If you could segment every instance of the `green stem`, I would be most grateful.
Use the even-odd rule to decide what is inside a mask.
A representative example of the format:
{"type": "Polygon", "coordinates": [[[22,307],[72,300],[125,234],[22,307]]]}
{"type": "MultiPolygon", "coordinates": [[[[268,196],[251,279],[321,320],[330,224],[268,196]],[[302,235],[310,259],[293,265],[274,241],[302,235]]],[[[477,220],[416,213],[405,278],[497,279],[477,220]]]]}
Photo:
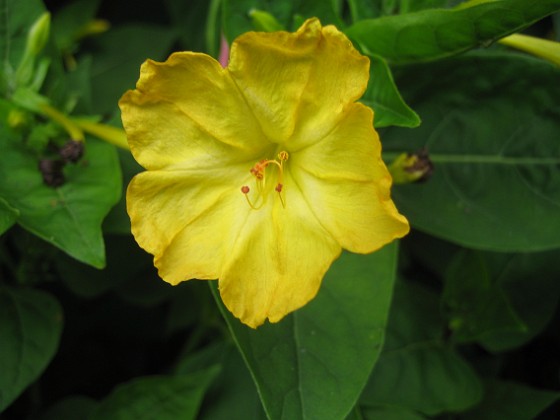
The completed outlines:
{"type": "Polygon", "coordinates": [[[67,132],[72,140],[79,141],[84,141],[84,135],[81,129],[71,120],[64,114],[53,107],[47,103],[42,103],[38,105],[38,111],[43,115],[49,118],[63,127],[67,132]]]}
{"type": "Polygon", "coordinates": [[[84,131],[123,149],[130,150],[124,130],[111,126],[94,122],[84,119],[73,119],[74,124],[84,131]]]}

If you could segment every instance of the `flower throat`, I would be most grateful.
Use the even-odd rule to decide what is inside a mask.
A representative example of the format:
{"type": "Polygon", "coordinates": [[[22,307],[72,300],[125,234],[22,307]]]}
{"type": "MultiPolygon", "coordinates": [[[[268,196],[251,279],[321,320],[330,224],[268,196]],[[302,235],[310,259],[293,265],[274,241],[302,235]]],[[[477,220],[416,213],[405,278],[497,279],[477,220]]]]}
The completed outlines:
{"type": "Polygon", "coordinates": [[[283,190],[284,187],[283,182],[284,162],[288,160],[289,156],[288,152],[282,151],[277,154],[277,159],[264,159],[256,163],[250,170],[256,181],[256,198],[253,202],[249,196],[250,190],[249,186],[245,185],[241,187],[241,191],[245,197],[250,207],[255,210],[259,209],[266,203],[266,191],[265,191],[267,179],[266,174],[266,169],[271,165],[276,166],[278,173],[276,185],[274,189],[279,197],[283,208],[285,208],[285,198],[283,190]]]}

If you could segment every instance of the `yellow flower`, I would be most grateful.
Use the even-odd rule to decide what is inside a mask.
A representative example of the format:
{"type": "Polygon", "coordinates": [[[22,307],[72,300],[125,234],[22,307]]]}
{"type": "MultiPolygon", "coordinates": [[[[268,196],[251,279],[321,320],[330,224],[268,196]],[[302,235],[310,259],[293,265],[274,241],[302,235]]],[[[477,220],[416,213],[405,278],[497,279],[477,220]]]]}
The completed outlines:
{"type": "Polygon", "coordinates": [[[132,155],[146,170],[135,177],[128,186],[127,200],[133,233],[138,243],[151,254],[162,278],[173,285],[188,279],[219,279],[220,294],[227,308],[245,324],[255,328],[267,319],[275,323],[315,297],[325,273],[343,248],[358,253],[370,253],[409,231],[408,222],[398,212],[390,198],[391,178],[380,156],[380,142],[373,126],[373,110],[356,102],[365,90],[369,75],[369,60],[357,52],[347,38],[333,26],[322,27],[318,19],[309,19],[297,32],[249,33],[240,36],[232,45],[229,65],[225,69],[209,55],[190,52],[174,53],[164,64],[148,60],[143,65],[136,89],[126,92],[119,104],[132,155]]]}

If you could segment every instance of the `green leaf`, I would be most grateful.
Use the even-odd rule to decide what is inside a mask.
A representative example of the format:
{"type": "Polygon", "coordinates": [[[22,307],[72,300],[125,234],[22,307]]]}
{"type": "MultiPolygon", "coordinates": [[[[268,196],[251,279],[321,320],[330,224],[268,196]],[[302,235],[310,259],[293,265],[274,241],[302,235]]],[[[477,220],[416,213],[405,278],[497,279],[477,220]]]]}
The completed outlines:
{"type": "Polygon", "coordinates": [[[348,5],[352,22],[360,21],[365,19],[376,18],[384,14],[389,14],[385,13],[384,6],[385,1],[381,0],[376,1],[366,0],[348,0],[348,5]]]}
{"type": "Polygon", "coordinates": [[[392,62],[409,62],[439,59],[463,52],[482,45],[487,45],[500,38],[522,29],[560,9],[560,0],[497,0],[480,3],[469,7],[450,9],[435,9],[359,21],[347,29],[346,33],[363,47],[365,51],[380,55],[392,62]]]}
{"type": "Polygon", "coordinates": [[[158,279],[151,256],[138,247],[131,235],[106,235],[106,244],[107,265],[103,271],[87,266],[64,254],[59,254],[55,260],[56,268],[61,280],[67,288],[80,297],[89,298],[97,297],[111,290],[118,292],[122,290],[123,300],[136,302],[146,300],[150,302],[161,302],[162,297],[171,294],[171,287],[166,283],[158,279]]]}
{"type": "Polygon", "coordinates": [[[73,419],[87,419],[89,415],[93,412],[97,404],[95,400],[91,398],[83,396],[71,396],[56,403],[52,406],[43,414],[39,418],[39,420],[50,420],[73,419]]]}
{"type": "Polygon", "coordinates": [[[560,70],[546,62],[516,54],[489,53],[468,55],[443,62],[408,67],[397,79],[403,95],[422,118],[423,124],[415,130],[391,128],[381,133],[385,151],[413,151],[426,148],[434,165],[433,175],[427,182],[396,186],[393,190],[393,196],[400,210],[416,228],[466,247],[508,252],[545,250],[560,247],[560,219],[558,215],[560,208],[560,143],[557,136],[560,131],[560,108],[558,104],[560,70]]]}
{"type": "Polygon", "coordinates": [[[334,0],[329,1],[321,0],[308,0],[300,1],[292,0],[272,2],[267,0],[224,0],[222,9],[223,13],[223,21],[224,33],[230,44],[235,38],[243,33],[256,30],[249,15],[250,11],[254,9],[268,12],[287,30],[296,30],[305,19],[313,17],[318,17],[321,21],[322,25],[333,24],[340,28],[343,24],[340,18],[339,8],[334,0]]]}
{"type": "Polygon", "coordinates": [[[131,224],[126,207],[126,190],[132,178],[143,169],[136,161],[130,152],[119,148],[117,151],[120,163],[122,174],[122,193],[120,201],[114,206],[105,219],[103,225],[103,231],[106,233],[130,235],[131,231],[131,224]]]}
{"type": "Polygon", "coordinates": [[[216,23],[211,18],[209,14],[212,8],[213,1],[203,0],[192,0],[188,2],[181,0],[164,0],[164,4],[174,28],[174,29],[180,37],[183,49],[193,51],[205,51],[207,46],[205,37],[200,35],[207,31],[211,31],[211,37],[214,38],[219,35],[219,30],[215,27],[216,23]]]}
{"type": "Polygon", "coordinates": [[[360,400],[362,406],[390,405],[417,411],[431,416],[447,411],[461,411],[478,403],[482,394],[482,386],[475,372],[451,347],[446,345],[442,340],[443,322],[439,313],[439,302],[436,294],[416,284],[397,282],[387,333],[386,344],[360,400]]]}
{"type": "Polygon", "coordinates": [[[12,225],[14,225],[19,215],[19,211],[16,209],[10,206],[8,202],[1,197],[0,198],[0,235],[7,231],[12,225]]]}
{"type": "Polygon", "coordinates": [[[66,183],[55,189],[44,184],[38,167],[39,159],[24,148],[22,142],[8,128],[4,128],[0,137],[0,145],[3,155],[0,164],[0,175],[4,181],[0,185],[0,195],[14,208],[20,212],[18,223],[29,231],[58,247],[76,259],[98,268],[103,267],[105,263],[104,246],[101,230],[101,224],[104,217],[120,197],[121,189],[120,170],[114,146],[91,139],[86,142],[85,154],[78,164],[65,166],[66,183]]]}
{"type": "Polygon", "coordinates": [[[539,390],[519,383],[493,380],[485,384],[486,392],[485,397],[481,404],[474,409],[466,413],[462,414],[461,418],[465,420],[493,420],[498,419],[519,420],[534,419],[551,404],[560,399],[560,393],[558,392],[539,390]]]}
{"type": "Polygon", "coordinates": [[[0,366],[0,412],[12,403],[32,382],[36,380],[47,366],[56,352],[62,330],[62,309],[56,300],[49,294],[35,290],[21,290],[3,287],[0,290],[0,366]]]}
{"type": "Polygon", "coordinates": [[[394,406],[372,406],[362,408],[361,412],[363,420],[423,420],[427,418],[411,410],[402,407],[394,406]]]}
{"type": "MultiPolygon", "coordinates": [[[[383,340],[395,273],[397,246],[392,244],[373,254],[367,256],[344,253],[333,265],[327,274],[317,297],[305,307],[288,316],[278,324],[266,324],[254,330],[240,323],[222,305],[222,310],[242,354],[252,374],[266,412],[269,418],[301,419],[305,418],[340,419],[349,413],[356,401],[379,354],[383,340]]],[[[215,284],[212,288],[219,302],[215,284]]]]}
{"type": "Polygon", "coordinates": [[[73,53],[74,44],[77,40],[76,37],[85,25],[94,19],[101,0],[78,0],[66,5],[53,16],[52,27],[52,35],[59,49],[66,53],[73,53]]]}
{"type": "Polygon", "coordinates": [[[366,91],[360,101],[374,110],[375,114],[374,123],[375,127],[400,126],[412,128],[418,126],[421,122],[418,116],[403,100],[394,82],[391,71],[383,57],[372,55],[370,59],[371,66],[369,83],[366,91]]]}
{"type": "Polygon", "coordinates": [[[9,70],[14,70],[20,60],[24,50],[28,31],[31,26],[41,14],[45,12],[44,6],[40,0],[0,0],[0,73],[9,70]]]}
{"type": "Polygon", "coordinates": [[[215,367],[210,369],[186,375],[142,377],[118,386],[111,394],[98,405],[88,419],[93,420],[110,420],[114,419],[125,420],[140,420],[144,419],[173,420],[180,419],[185,420],[196,419],[201,401],[208,387],[220,370],[215,367]]]}
{"type": "Polygon", "coordinates": [[[503,291],[515,312],[527,327],[524,331],[495,331],[482,337],[480,343],[488,350],[494,352],[509,350],[524,344],[543,331],[555,313],[560,297],[560,284],[558,280],[560,273],[560,250],[547,251],[549,252],[524,254],[504,255],[489,253],[483,254],[487,264],[491,267],[498,284],[503,291]]]}
{"type": "Polygon", "coordinates": [[[125,91],[134,87],[139,76],[140,66],[146,59],[165,60],[170,52],[171,47],[176,38],[176,34],[164,27],[160,26],[144,24],[126,24],[114,28],[95,39],[96,53],[93,60],[92,69],[92,94],[93,108],[96,113],[105,114],[115,112],[118,101],[125,91]]]}
{"type": "MultiPolygon", "coordinates": [[[[198,417],[201,420],[212,420],[249,419],[255,420],[260,419],[266,419],[255,385],[247,368],[237,348],[231,342],[208,348],[213,354],[210,358],[215,363],[217,358],[215,354],[219,352],[219,360],[222,368],[206,395],[198,417]]],[[[187,359],[191,366],[204,366],[207,362],[192,357],[187,359]]],[[[205,356],[210,352],[206,351],[201,356],[205,356]]]]}
{"type": "Polygon", "coordinates": [[[459,342],[471,342],[497,331],[506,331],[527,332],[527,327],[515,312],[497,281],[493,276],[482,255],[475,251],[464,251],[457,254],[450,264],[445,277],[445,285],[442,297],[443,303],[449,318],[449,327],[453,334],[453,339],[459,342]]]}

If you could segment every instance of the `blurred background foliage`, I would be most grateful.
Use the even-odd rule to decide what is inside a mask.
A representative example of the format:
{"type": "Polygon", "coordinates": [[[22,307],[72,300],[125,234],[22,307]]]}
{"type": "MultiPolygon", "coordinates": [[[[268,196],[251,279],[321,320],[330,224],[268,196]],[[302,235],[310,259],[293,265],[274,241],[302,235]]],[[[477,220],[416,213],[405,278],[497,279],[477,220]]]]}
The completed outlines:
{"type": "Polygon", "coordinates": [[[485,0],[189,0],[141,1],[107,0],[0,0],[0,362],[0,419],[244,419],[248,418],[297,419],[559,419],[560,377],[560,71],[559,66],[494,42],[516,31],[551,40],[560,41],[560,1],[485,0]],[[362,101],[374,108],[387,164],[404,152],[429,157],[434,172],[425,181],[394,186],[393,196],[401,212],[409,218],[414,231],[403,240],[369,256],[344,254],[333,265],[316,300],[280,323],[250,330],[223,309],[213,283],[192,281],[172,287],[159,280],[150,256],[140,250],[131,235],[123,193],[131,177],[141,169],[121,146],[118,99],[138,79],[139,65],[146,59],[163,60],[174,50],[202,51],[218,58],[222,35],[230,42],[246,30],[294,29],[312,15],[343,30],[371,61],[371,81],[362,101]],[[76,133],[86,139],[75,147],[76,133]],[[51,12],[48,28],[43,12],[51,12]],[[31,28],[38,30],[30,45],[31,28]]]}

